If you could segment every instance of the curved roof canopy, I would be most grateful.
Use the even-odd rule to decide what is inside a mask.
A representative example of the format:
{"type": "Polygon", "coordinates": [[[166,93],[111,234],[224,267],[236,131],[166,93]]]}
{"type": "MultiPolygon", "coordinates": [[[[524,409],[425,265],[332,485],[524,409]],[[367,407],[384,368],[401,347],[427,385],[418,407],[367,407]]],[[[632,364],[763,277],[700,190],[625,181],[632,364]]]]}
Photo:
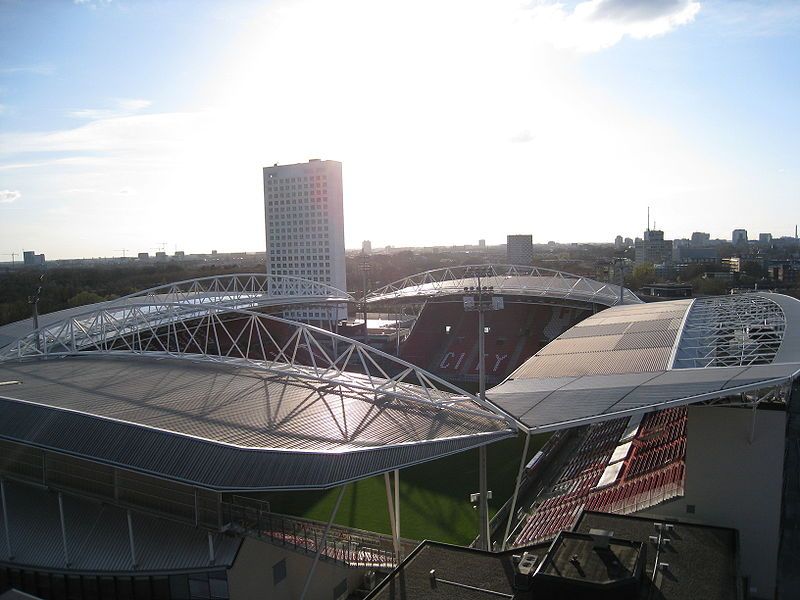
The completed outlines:
{"type": "Polygon", "coordinates": [[[140,303],[100,308],[51,324],[0,350],[0,438],[219,490],[321,489],[428,460],[511,436],[515,431],[507,419],[481,404],[479,399],[406,362],[325,330],[261,313],[206,304],[140,303]]]}
{"type": "MultiPolygon", "coordinates": [[[[72,308],[39,316],[40,326],[48,326],[97,308],[142,304],[171,304],[214,305],[223,307],[248,309],[297,305],[338,303],[354,301],[346,292],[326,284],[290,276],[243,273],[191,279],[154,287],[112,300],[87,306],[72,308]]],[[[0,327],[0,349],[29,333],[32,328],[31,319],[27,319],[0,327]]]]}
{"type": "MultiPolygon", "coordinates": [[[[539,298],[571,300],[608,306],[620,305],[620,286],[600,282],[580,276],[552,270],[526,266],[506,265],[475,265],[432,270],[417,274],[389,284],[368,294],[365,300],[369,303],[381,303],[425,300],[442,296],[463,295],[465,287],[478,287],[478,273],[481,277],[480,286],[492,287],[495,294],[539,298]]],[[[623,289],[622,298],[624,304],[638,304],[642,301],[628,289],[623,289]]]]}
{"type": "Polygon", "coordinates": [[[557,338],[523,364],[504,382],[488,392],[488,399],[527,430],[548,431],[678,405],[713,400],[784,385],[800,374],[800,301],[784,295],[769,293],[754,293],[613,307],[583,321],[557,338]]]}

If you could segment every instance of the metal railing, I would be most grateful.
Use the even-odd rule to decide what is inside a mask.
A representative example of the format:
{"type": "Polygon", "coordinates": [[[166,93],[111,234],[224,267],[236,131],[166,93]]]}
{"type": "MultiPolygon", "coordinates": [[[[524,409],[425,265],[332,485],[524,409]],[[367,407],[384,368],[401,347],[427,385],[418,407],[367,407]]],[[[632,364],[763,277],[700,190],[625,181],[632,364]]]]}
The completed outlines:
{"type": "MultiPolygon", "coordinates": [[[[245,498],[237,498],[237,500],[222,502],[222,515],[227,527],[239,533],[266,540],[302,553],[313,555],[322,547],[320,559],[344,564],[351,567],[368,568],[391,568],[397,565],[391,536],[333,524],[323,542],[326,523],[307,519],[269,512],[269,504],[245,498]],[[243,505],[242,500],[248,501],[243,505]]],[[[403,556],[409,553],[418,545],[414,540],[400,539],[403,556]]]]}

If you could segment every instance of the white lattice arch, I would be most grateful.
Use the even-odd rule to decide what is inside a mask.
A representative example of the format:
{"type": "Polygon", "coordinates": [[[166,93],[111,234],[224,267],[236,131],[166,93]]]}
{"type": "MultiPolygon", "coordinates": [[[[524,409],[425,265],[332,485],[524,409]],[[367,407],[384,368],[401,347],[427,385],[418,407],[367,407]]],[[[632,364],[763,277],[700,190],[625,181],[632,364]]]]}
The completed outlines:
{"type": "MultiPolygon", "coordinates": [[[[495,294],[512,295],[572,300],[609,306],[620,304],[620,286],[599,282],[588,278],[564,272],[530,266],[485,264],[445,268],[426,271],[391,283],[367,295],[366,302],[374,304],[385,302],[412,301],[463,293],[464,288],[478,286],[477,273],[481,274],[481,286],[491,286],[495,294]]],[[[641,303],[640,299],[628,289],[622,289],[622,300],[624,304],[641,303]]]]}

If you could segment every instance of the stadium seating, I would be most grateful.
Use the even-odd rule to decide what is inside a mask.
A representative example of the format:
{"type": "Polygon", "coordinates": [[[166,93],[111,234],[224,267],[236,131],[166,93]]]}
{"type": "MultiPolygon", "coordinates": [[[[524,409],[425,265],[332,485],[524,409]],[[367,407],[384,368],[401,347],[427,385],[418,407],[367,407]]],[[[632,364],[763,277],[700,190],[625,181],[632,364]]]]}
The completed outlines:
{"type": "MultiPolygon", "coordinates": [[[[424,307],[408,338],[401,347],[401,357],[428,370],[455,382],[476,381],[478,373],[478,313],[464,311],[461,302],[428,302],[424,307]]],[[[486,325],[489,329],[485,338],[487,375],[490,382],[500,382],[553,338],[590,314],[586,311],[549,305],[509,301],[507,297],[503,311],[490,312],[486,316],[486,325]],[[552,333],[549,337],[545,332],[546,328],[552,333]]]]}
{"type": "Polygon", "coordinates": [[[551,485],[534,501],[531,512],[513,541],[515,545],[534,543],[551,538],[563,529],[572,528],[583,510],[589,510],[627,514],[648,508],[683,493],[686,444],[686,409],[682,407],[647,414],[642,418],[636,433],[630,441],[630,448],[618,467],[611,470],[618,473],[608,485],[599,485],[601,477],[609,466],[616,448],[620,444],[629,424],[628,417],[592,425],[575,431],[574,435],[583,436],[577,448],[551,485]]]}

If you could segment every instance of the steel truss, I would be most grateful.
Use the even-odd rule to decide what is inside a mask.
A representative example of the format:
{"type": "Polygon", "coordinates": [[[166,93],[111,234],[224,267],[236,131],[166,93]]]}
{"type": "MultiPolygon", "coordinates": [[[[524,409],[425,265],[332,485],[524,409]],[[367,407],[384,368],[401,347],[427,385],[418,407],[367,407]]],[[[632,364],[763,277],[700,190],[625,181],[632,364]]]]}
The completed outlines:
{"type": "Polygon", "coordinates": [[[146,289],[112,301],[112,305],[129,304],[139,299],[168,303],[209,304],[236,306],[242,308],[290,303],[347,302],[355,302],[354,298],[344,291],[326,284],[291,276],[255,273],[221,275],[180,281],[146,289]]]}
{"type": "Polygon", "coordinates": [[[680,337],[675,356],[673,369],[757,365],[772,363],[782,343],[786,325],[786,318],[783,310],[775,301],[758,294],[740,294],[697,299],[689,309],[680,337]]]}
{"type": "MultiPolygon", "coordinates": [[[[417,297],[428,297],[459,294],[466,287],[474,287],[479,284],[476,273],[480,273],[481,284],[493,287],[495,294],[523,295],[570,299],[610,306],[620,304],[620,288],[616,285],[597,281],[569,273],[529,266],[487,264],[446,268],[427,271],[398,280],[368,294],[365,299],[367,303],[377,303],[417,297]]],[[[625,304],[642,303],[630,290],[625,289],[623,295],[625,304]]]]}
{"type": "Polygon", "coordinates": [[[475,396],[412,364],[353,340],[311,325],[251,311],[211,305],[161,303],[102,307],[43,327],[0,350],[0,362],[32,358],[86,355],[168,356],[174,359],[244,366],[279,376],[324,384],[320,389],[341,392],[372,402],[379,398],[394,399],[470,414],[503,422],[513,427],[509,419],[496,413],[492,407],[475,396]],[[283,336],[274,333],[282,330],[283,336]]]}

